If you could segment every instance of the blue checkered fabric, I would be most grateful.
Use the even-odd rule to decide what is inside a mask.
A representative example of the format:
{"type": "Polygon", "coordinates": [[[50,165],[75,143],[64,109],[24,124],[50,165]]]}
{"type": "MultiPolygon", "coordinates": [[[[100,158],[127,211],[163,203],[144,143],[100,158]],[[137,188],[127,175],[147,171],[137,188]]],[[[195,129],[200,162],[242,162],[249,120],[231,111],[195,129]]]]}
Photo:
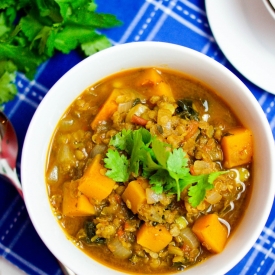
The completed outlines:
{"type": "MultiPolygon", "coordinates": [[[[216,42],[209,26],[203,0],[137,0],[133,1],[125,0],[97,0],[98,6],[98,11],[114,14],[125,23],[121,27],[103,31],[114,45],[136,41],[144,41],[149,40],[176,43],[194,49],[218,61],[230,70],[242,80],[261,105],[266,115],[274,136],[275,134],[275,96],[256,86],[242,76],[229,62],[225,57],[216,42]]],[[[7,183],[4,178],[0,178],[0,255],[12,262],[29,275],[57,275],[62,273],[55,258],[43,243],[37,234],[30,220],[23,201],[14,188],[7,183]]],[[[47,92],[59,78],[83,58],[75,51],[67,55],[58,53],[39,68],[34,81],[29,81],[24,75],[19,73],[16,80],[19,92],[14,101],[5,105],[5,113],[11,120],[18,134],[19,146],[19,153],[17,163],[17,170],[20,175],[20,162],[23,143],[28,126],[37,107],[47,92]]],[[[227,275],[243,274],[264,275],[275,273],[275,248],[274,244],[275,236],[275,206],[273,206],[268,220],[260,236],[249,252],[227,275]]]]}

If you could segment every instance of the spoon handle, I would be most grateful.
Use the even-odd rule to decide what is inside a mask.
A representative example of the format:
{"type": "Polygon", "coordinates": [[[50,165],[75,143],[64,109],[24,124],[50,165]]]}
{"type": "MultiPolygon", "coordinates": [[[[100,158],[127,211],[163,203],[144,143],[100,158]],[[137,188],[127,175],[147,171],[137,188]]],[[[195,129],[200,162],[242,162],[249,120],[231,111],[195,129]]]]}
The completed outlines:
{"type": "Polygon", "coordinates": [[[0,174],[4,175],[4,176],[10,180],[17,190],[21,196],[22,198],[23,196],[22,187],[17,175],[16,168],[14,168],[12,169],[6,159],[2,159],[1,157],[0,162],[0,174]]]}

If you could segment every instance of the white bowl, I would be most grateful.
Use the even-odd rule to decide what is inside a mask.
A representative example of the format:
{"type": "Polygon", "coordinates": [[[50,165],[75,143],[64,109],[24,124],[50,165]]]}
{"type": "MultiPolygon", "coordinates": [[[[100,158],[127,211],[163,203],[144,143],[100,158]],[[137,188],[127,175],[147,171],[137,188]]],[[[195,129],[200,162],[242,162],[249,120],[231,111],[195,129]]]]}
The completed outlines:
{"type": "Polygon", "coordinates": [[[222,65],[208,57],[196,51],[181,46],[158,42],[138,42],[116,46],[100,52],[82,61],[63,76],[49,91],[39,106],[30,124],[25,140],[22,157],[22,180],[24,197],[29,214],[36,230],[46,245],[57,258],[79,275],[93,274],[122,274],[119,272],[103,266],[87,256],[72,243],[66,237],[53,214],[48,199],[45,178],[45,167],[50,140],[57,124],[66,109],[72,102],[84,89],[107,76],[126,69],[152,66],[168,68],[181,71],[198,79],[207,84],[220,94],[238,116],[244,125],[252,130],[254,137],[254,176],[251,199],[243,218],[236,231],[230,239],[223,252],[212,257],[207,261],[179,274],[190,275],[199,274],[210,275],[225,274],[241,260],[257,240],[266,222],[273,203],[275,184],[274,169],[275,165],[274,154],[274,140],[267,120],[260,106],[252,94],[240,80],[222,65]]]}
{"type": "Polygon", "coordinates": [[[262,0],[266,8],[270,14],[273,18],[274,20],[275,18],[275,0],[262,0]]]}

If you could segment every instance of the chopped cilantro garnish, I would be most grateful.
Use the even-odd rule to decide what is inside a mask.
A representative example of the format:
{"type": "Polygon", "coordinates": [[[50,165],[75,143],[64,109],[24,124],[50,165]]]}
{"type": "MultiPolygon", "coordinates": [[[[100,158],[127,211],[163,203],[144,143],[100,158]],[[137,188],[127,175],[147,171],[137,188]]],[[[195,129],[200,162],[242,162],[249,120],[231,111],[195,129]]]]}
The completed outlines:
{"type": "Polygon", "coordinates": [[[182,190],[188,188],[189,203],[194,207],[198,206],[205,196],[206,192],[214,187],[213,183],[215,179],[226,171],[221,171],[203,175],[191,175],[188,165],[188,159],[186,154],[182,148],[172,149],[170,145],[159,140],[151,135],[149,131],[143,128],[136,130],[123,130],[111,138],[109,145],[114,146],[116,150],[109,149],[104,160],[105,166],[108,170],[106,175],[116,181],[123,182],[127,182],[131,175],[135,177],[141,175],[149,180],[153,190],[157,193],[161,193],[165,192],[171,194],[176,194],[179,201],[182,190]]]}
{"type": "Polygon", "coordinates": [[[128,172],[129,161],[126,157],[125,155],[120,155],[118,151],[109,149],[106,155],[107,157],[105,160],[105,167],[109,169],[106,173],[107,176],[118,182],[124,182],[128,180],[129,176],[129,170],[128,172]],[[116,163],[116,165],[112,164],[116,163]]]}

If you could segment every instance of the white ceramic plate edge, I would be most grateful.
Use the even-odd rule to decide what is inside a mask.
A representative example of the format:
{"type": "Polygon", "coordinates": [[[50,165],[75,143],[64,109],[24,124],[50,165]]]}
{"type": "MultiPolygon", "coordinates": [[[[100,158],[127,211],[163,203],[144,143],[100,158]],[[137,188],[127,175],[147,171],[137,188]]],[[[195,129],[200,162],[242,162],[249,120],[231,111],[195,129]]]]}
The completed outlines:
{"type": "Polygon", "coordinates": [[[221,49],[227,58],[238,71],[250,81],[268,92],[275,94],[275,80],[274,76],[275,68],[275,45],[273,37],[275,32],[275,21],[265,8],[262,1],[256,0],[205,0],[205,4],[208,18],[211,29],[216,40],[221,49]],[[252,17],[256,19],[252,22],[252,17]]]}

